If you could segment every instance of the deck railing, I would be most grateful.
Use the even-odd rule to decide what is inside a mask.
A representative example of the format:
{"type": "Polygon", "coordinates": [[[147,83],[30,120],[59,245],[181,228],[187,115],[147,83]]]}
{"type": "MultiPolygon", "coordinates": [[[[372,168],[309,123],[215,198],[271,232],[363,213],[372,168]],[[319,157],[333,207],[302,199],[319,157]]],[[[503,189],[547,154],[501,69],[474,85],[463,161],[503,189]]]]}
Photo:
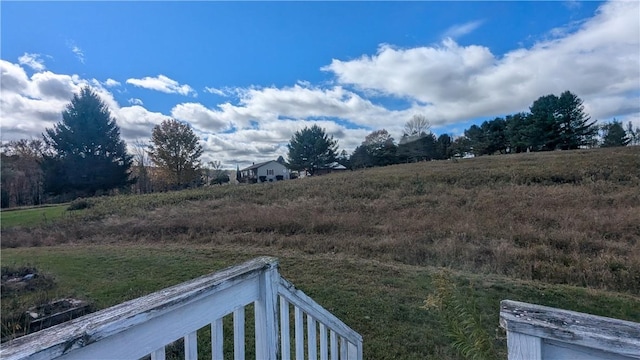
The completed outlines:
{"type": "Polygon", "coordinates": [[[544,360],[569,359],[592,360],[598,359],[619,360],[640,359],[640,324],[632,322],[598,316],[508,300],[501,301],[500,324],[507,332],[508,360],[544,360]]]}
{"type": "Polygon", "coordinates": [[[223,317],[233,313],[233,355],[235,360],[245,359],[245,306],[254,303],[255,325],[255,359],[278,359],[289,360],[293,354],[295,359],[315,359],[330,360],[362,360],[362,337],[337,318],[279,275],[277,259],[261,257],[233,267],[180,284],[14,340],[1,346],[0,359],[139,359],[150,355],[152,360],[165,359],[165,347],[183,337],[185,359],[196,359],[198,354],[197,330],[207,326],[211,326],[211,351],[213,359],[223,359],[224,349],[223,317]],[[294,324],[290,324],[291,307],[293,311],[294,324]]]}

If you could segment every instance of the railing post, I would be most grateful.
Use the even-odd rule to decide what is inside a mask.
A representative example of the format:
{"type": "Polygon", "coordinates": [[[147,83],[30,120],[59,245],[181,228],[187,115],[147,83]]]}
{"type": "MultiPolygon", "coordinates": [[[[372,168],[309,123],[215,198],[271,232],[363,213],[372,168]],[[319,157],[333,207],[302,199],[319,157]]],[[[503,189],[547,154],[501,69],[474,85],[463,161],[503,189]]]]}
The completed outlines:
{"type": "Polygon", "coordinates": [[[276,261],[274,261],[268,269],[264,270],[260,277],[260,294],[259,299],[255,301],[255,307],[256,357],[259,359],[271,359],[275,360],[277,356],[279,343],[278,343],[277,302],[279,278],[276,261]]]}

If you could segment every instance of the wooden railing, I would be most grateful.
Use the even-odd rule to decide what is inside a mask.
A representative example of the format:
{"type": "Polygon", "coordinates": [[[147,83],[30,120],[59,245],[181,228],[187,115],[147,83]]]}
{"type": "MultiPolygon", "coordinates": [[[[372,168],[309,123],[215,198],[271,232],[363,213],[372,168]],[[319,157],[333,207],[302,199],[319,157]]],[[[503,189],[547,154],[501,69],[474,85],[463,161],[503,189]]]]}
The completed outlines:
{"type": "Polygon", "coordinates": [[[636,323],[537,305],[507,300],[501,301],[500,324],[507,332],[508,360],[544,360],[569,359],[592,360],[598,359],[619,360],[640,359],[640,324],[636,323]]]}
{"type": "Polygon", "coordinates": [[[255,325],[255,359],[290,359],[293,352],[295,359],[320,359],[325,360],[362,359],[362,337],[279,275],[277,259],[262,257],[231,268],[186,282],[14,340],[1,346],[0,359],[139,359],[150,355],[152,360],[165,359],[165,347],[183,337],[185,359],[196,359],[198,354],[197,330],[207,326],[211,327],[211,351],[213,359],[223,359],[224,350],[223,316],[233,313],[233,355],[235,360],[245,359],[245,306],[254,303],[255,325]],[[293,307],[294,325],[290,324],[290,311],[293,307]]]}

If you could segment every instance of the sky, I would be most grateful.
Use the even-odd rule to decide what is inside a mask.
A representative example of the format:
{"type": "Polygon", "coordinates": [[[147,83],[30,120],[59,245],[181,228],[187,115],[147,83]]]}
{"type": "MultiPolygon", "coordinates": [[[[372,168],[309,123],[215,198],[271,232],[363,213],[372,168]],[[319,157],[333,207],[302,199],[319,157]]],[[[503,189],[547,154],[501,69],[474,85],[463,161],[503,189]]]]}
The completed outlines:
{"type": "Polygon", "coordinates": [[[61,113],[81,87],[90,85],[109,107],[128,145],[148,141],[153,127],[169,117],[190,124],[204,148],[203,162],[219,161],[228,169],[287,156],[287,144],[294,132],[317,123],[337,140],[340,149],[351,153],[370,132],[384,128],[396,139],[401,138],[403,125],[415,114],[426,115],[435,134],[462,135],[465,129],[486,120],[527,110],[538,97],[568,90],[579,96],[592,119],[605,123],[614,119],[640,126],[640,1],[448,2],[26,2],[1,1],[0,6],[0,129],[2,142],[24,138],[38,138],[62,118],[61,113]]]}

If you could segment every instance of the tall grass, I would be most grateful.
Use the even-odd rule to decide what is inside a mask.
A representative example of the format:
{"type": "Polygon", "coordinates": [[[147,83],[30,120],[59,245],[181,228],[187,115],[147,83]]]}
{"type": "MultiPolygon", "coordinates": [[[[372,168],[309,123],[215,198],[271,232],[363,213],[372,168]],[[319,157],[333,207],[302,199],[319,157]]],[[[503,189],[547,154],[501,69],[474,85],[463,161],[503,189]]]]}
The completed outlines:
{"type": "Polygon", "coordinates": [[[415,265],[431,265],[481,273],[505,275],[513,278],[600,288],[640,295],[640,147],[511,155],[399,165],[283,182],[240,186],[221,186],[167,193],[97,199],[93,207],[78,215],[84,220],[62,221],[33,228],[2,228],[2,247],[53,245],[63,243],[85,244],[128,243],[240,244],[246,246],[301,250],[308,253],[336,253],[415,265]]]}

